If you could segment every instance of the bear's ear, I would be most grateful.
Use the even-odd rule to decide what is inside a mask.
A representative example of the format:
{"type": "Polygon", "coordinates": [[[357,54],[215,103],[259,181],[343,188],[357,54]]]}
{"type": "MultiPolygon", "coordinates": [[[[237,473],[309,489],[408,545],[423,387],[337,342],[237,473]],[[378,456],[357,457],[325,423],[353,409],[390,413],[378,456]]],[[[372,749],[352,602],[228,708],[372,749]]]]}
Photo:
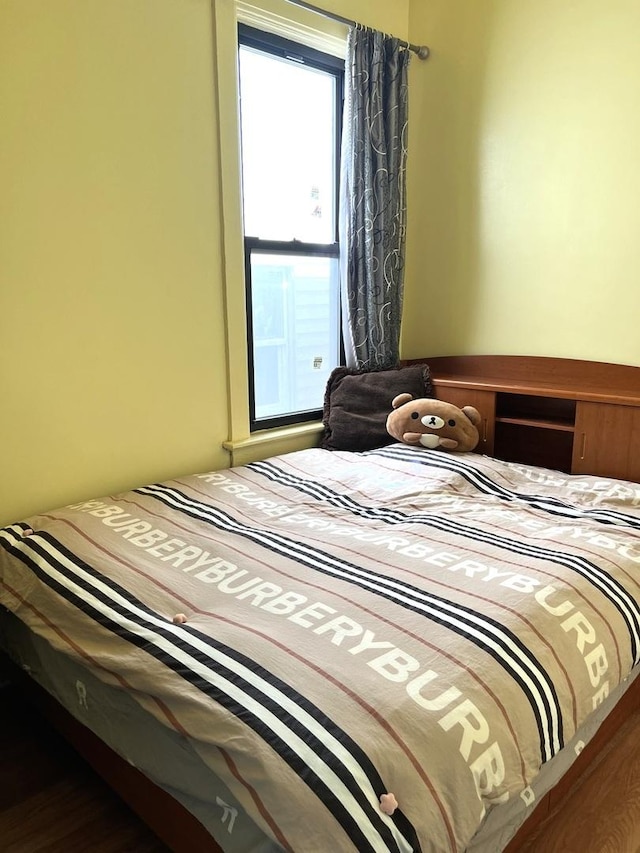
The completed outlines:
{"type": "Polygon", "coordinates": [[[395,409],[413,399],[412,394],[408,393],[403,393],[398,395],[393,399],[392,404],[392,408],[395,409]]]}
{"type": "Polygon", "coordinates": [[[482,418],[479,412],[475,407],[469,406],[464,406],[461,410],[469,419],[474,426],[478,427],[482,419],[482,418]]]}

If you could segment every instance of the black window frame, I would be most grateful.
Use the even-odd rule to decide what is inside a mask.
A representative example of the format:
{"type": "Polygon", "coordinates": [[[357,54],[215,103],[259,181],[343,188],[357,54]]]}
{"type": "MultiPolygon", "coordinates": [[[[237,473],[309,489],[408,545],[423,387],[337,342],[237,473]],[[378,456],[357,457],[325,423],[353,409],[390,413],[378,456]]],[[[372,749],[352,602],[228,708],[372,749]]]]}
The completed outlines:
{"type": "MultiPolygon", "coordinates": [[[[273,34],[256,29],[243,24],[238,24],[238,46],[252,48],[268,54],[332,74],[336,81],[335,118],[335,134],[334,239],[332,243],[309,243],[297,240],[285,241],[266,239],[244,234],[244,254],[249,394],[249,432],[318,420],[322,418],[322,404],[316,409],[265,418],[257,418],[255,410],[255,379],[253,349],[253,325],[251,267],[252,252],[267,252],[271,254],[315,256],[340,259],[339,235],[339,183],[345,72],[344,60],[273,34]]],[[[338,316],[338,329],[340,353],[340,362],[344,364],[344,349],[340,318],[338,316]]]]}

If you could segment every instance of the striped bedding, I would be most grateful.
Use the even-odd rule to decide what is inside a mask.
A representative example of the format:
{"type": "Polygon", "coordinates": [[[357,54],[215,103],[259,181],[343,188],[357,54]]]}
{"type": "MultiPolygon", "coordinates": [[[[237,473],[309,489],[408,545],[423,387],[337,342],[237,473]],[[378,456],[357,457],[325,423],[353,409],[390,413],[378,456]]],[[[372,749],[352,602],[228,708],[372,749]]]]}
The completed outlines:
{"type": "MultiPolygon", "coordinates": [[[[470,845],[490,812],[518,798],[530,806],[540,768],[557,754],[638,662],[640,651],[640,485],[505,463],[475,454],[456,455],[398,444],[361,454],[311,449],[225,471],[200,474],[81,503],[34,517],[0,530],[0,602],[52,646],[82,662],[104,682],[126,692],[159,721],[186,737],[240,805],[224,812],[224,833],[231,839],[237,811],[245,813],[279,849],[301,853],[352,851],[463,851],[470,845]]],[[[219,811],[215,789],[201,793],[219,811]]]]}

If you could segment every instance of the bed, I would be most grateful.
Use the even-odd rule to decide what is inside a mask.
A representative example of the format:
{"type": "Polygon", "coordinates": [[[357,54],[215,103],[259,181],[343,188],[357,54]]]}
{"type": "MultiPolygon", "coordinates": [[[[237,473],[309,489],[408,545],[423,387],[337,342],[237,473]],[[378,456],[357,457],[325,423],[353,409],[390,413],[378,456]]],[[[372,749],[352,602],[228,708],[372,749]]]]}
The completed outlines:
{"type": "Polygon", "coordinates": [[[0,531],[0,644],[7,655],[122,763],[176,807],[141,809],[152,825],[171,813],[173,849],[250,853],[350,851],[503,851],[602,729],[605,718],[637,697],[636,668],[640,654],[640,485],[505,462],[476,453],[455,454],[397,443],[365,451],[303,450],[223,471],[206,472],[78,503],[17,522],[0,531]]]}

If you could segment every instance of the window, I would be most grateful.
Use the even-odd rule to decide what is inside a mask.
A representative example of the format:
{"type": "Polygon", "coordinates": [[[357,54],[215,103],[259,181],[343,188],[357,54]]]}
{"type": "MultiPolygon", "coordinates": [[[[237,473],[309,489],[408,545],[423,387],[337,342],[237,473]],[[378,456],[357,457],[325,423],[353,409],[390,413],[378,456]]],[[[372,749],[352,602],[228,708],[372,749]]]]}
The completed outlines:
{"type": "Polygon", "coordinates": [[[339,59],[273,35],[239,25],[240,106],[249,364],[250,422],[252,430],[320,418],[326,381],[332,369],[341,362],[338,220],[338,190],[344,62],[339,59]]]}

